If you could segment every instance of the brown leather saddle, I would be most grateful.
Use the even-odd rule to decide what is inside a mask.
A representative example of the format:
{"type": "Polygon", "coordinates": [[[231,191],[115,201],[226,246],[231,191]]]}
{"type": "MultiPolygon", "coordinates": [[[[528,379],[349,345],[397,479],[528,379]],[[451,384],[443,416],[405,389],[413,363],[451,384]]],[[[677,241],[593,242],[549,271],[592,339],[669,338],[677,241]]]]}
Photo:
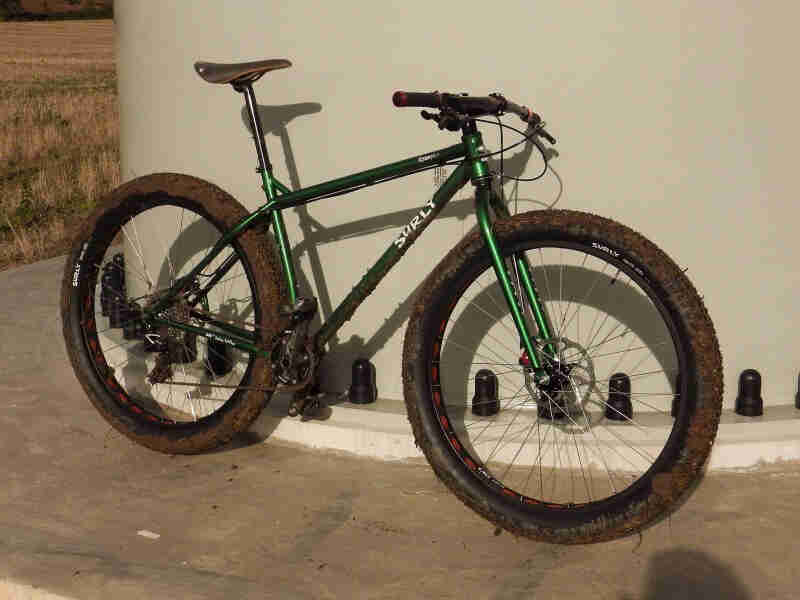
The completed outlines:
{"type": "Polygon", "coordinates": [[[277,69],[288,68],[292,63],[285,59],[270,59],[257,61],[230,64],[203,62],[199,61],[194,64],[195,69],[199,76],[209,83],[228,84],[235,84],[252,83],[268,72],[277,69]]]}

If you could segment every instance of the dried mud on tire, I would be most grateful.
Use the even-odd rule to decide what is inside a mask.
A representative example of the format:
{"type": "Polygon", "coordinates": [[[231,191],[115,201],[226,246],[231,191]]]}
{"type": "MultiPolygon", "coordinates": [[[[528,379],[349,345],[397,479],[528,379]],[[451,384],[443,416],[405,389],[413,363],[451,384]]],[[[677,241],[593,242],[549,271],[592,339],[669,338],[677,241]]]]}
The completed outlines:
{"type": "Polygon", "coordinates": [[[477,232],[465,237],[435,268],[424,283],[413,307],[404,343],[403,372],[404,390],[409,418],[416,440],[438,477],[468,506],[493,523],[515,534],[538,540],[564,544],[601,542],[632,534],[656,522],[680,505],[700,477],[717,431],[722,401],[722,361],[713,325],[701,298],[683,272],[665,253],[641,235],[618,223],[592,214],[563,210],[532,211],[495,222],[494,230],[501,248],[528,240],[563,239],[585,244],[597,240],[622,253],[642,269],[643,274],[680,325],[693,369],[692,381],[684,385],[695,390],[694,399],[686,400],[685,432],[672,444],[670,460],[637,486],[637,495],[614,497],[600,503],[590,503],[579,510],[517,505],[504,499],[501,492],[490,490],[456,453],[439,426],[433,406],[427,361],[431,351],[431,331],[438,329],[430,313],[448,294],[452,295],[456,281],[475,261],[488,260],[483,240],[477,232]]]}

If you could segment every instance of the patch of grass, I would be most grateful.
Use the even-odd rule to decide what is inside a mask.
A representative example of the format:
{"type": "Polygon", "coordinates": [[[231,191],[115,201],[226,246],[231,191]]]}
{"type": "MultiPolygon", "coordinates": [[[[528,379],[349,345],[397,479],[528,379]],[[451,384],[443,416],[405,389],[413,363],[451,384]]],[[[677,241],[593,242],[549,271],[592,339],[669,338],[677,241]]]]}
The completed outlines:
{"type": "Polygon", "coordinates": [[[65,253],[75,228],[94,206],[98,198],[119,184],[118,111],[116,97],[116,79],[113,58],[113,26],[111,21],[72,21],[59,23],[0,23],[0,270],[65,253]]]}

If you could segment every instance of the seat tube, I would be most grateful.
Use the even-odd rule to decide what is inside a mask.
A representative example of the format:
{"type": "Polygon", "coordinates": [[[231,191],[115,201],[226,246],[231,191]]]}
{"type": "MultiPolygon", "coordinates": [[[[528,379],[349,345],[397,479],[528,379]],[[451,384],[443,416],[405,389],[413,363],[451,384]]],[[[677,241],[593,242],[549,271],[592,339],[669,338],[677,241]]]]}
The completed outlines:
{"type": "MultiPolygon", "coordinates": [[[[248,83],[236,88],[244,96],[259,162],[258,170],[262,178],[262,188],[269,203],[275,199],[275,188],[272,177],[272,166],[269,160],[261,121],[258,113],[255,95],[251,84],[248,83]]],[[[291,247],[289,242],[283,217],[280,209],[273,209],[271,213],[271,219],[281,261],[290,301],[293,305],[297,298],[297,288],[295,272],[291,254],[291,247]]]]}

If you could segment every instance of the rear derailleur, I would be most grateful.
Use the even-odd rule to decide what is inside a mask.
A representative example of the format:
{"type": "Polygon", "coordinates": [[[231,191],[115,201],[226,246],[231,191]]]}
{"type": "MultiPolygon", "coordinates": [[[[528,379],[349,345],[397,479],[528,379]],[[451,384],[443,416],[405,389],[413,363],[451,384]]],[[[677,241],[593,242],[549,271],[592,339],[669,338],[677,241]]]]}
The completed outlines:
{"type": "Polygon", "coordinates": [[[312,417],[318,413],[321,408],[319,397],[311,393],[314,386],[314,379],[319,358],[312,339],[308,335],[308,327],[317,310],[317,302],[315,298],[299,297],[292,306],[283,306],[280,310],[280,316],[289,319],[288,325],[279,335],[273,347],[271,357],[273,370],[281,391],[295,391],[294,398],[289,408],[289,416],[302,415],[304,420],[312,417]]]}

